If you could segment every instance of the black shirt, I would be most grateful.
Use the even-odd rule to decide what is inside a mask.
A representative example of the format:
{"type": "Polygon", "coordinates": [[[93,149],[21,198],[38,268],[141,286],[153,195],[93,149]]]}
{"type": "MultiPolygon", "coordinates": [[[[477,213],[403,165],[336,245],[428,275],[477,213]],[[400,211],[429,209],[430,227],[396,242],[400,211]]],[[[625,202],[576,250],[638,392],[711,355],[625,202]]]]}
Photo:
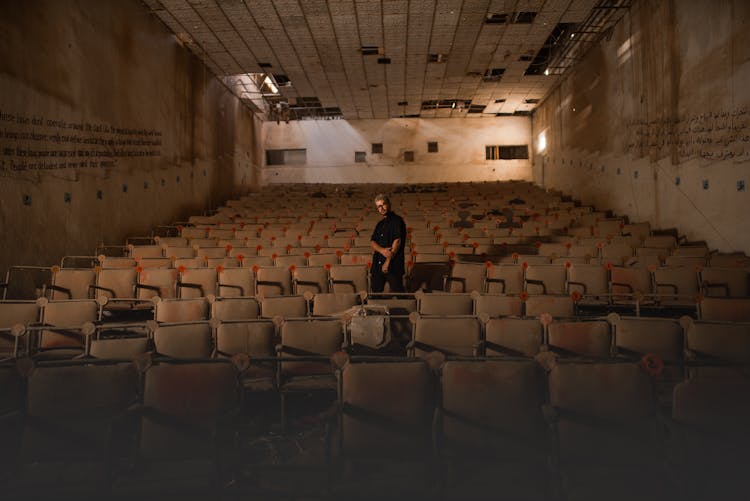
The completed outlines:
{"type": "MultiPolygon", "coordinates": [[[[392,258],[389,268],[389,273],[403,274],[405,266],[404,250],[405,246],[406,227],[403,219],[392,211],[388,211],[383,219],[377,223],[377,224],[370,239],[381,247],[390,248],[394,240],[399,239],[401,240],[398,250],[392,258]]],[[[373,269],[379,270],[382,266],[386,259],[383,255],[376,251],[373,256],[373,269]]]]}

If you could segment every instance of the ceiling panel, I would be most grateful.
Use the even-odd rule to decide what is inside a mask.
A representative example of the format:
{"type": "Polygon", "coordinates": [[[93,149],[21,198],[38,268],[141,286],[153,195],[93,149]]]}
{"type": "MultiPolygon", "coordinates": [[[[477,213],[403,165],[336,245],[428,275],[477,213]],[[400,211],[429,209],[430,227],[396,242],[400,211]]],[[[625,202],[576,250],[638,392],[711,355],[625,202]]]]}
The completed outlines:
{"type": "Polygon", "coordinates": [[[630,4],[624,0],[538,0],[143,0],[143,5],[160,18],[169,29],[219,77],[243,73],[268,74],[281,81],[289,80],[269,102],[298,107],[298,97],[318,99],[305,102],[308,114],[296,118],[317,118],[320,114],[309,109],[316,106],[326,113],[338,109],[340,118],[384,118],[404,116],[479,117],[483,115],[532,110],[536,104],[524,102],[528,99],[542,99],[558,81],[563,68],[549,75],[525,73],[536,56],[542,69],[558,54],[572,49],[579,56],[582,49],[570,48],[578,41],[550,39],[559,23],[573,23],[576,30],[594,25],[598,33],[606,30],[630,4]],[[463,108],[422,109],[426,100],[467,99],[476,105],[487,105],[483,113],[469,113],[463,108]]]}

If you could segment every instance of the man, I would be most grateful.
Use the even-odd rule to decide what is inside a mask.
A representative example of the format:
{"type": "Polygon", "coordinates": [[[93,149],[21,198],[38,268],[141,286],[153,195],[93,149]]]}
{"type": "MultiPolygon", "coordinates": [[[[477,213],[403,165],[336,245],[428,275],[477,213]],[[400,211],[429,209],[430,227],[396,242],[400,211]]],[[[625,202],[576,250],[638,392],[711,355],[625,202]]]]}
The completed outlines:
{"type": "Polygon", "coordinates": [[[373,292],[383,292],[386,282],[388,283],[391,292],[404,292],[403,279],[405,269],[404,246],[406,235],[406,227],[403,219],[392,211],[389,198],[385,194],[380,194],[375,197],[375,207],[383,217],[376,226],[371,237],[371,246],[374,250],[371,272],[371,287],[373,292]]]}

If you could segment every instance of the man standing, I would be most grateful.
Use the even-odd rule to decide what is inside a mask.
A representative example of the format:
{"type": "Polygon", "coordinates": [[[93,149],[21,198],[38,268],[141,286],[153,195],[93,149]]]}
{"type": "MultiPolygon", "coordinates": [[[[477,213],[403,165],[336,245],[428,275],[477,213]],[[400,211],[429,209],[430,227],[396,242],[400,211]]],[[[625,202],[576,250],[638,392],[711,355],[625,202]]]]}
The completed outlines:
{"type": "Polygon", "coordinates": [[[375,197],[375,207],[383,217],[376,226],[371,237],[371,246],[374,250],[371,272],[371,287],[373,292],[383,292],[386,282],[388,283],[391,292],[404,292],[403,279],[405,269],[404,246],[406,235],[406,227],[403,219],[392,211],[389,198],[385,194],[380,194],[375,197]]]}

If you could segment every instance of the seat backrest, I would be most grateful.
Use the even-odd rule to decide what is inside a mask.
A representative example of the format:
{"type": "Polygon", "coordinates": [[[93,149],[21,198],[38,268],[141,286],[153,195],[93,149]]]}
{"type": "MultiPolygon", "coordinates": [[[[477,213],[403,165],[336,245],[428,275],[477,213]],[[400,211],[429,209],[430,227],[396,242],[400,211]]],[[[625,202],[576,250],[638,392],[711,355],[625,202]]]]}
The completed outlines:
{"type": "Polygon", "coordinates": [[[465,293],[448,293],[434,292],[421,295],[419,302],[418,310],[421,315],[473,315],[473,298],[471,294],[465,293]]]}
{"type": "Polygon", "coordinates": [[[443,365],[441,382],[443,411],[440,430],[442,448],[466,453],[472,451],[493,457],[504,457],[515,460],[536,457],[543,465],[551,448],[547,424],[542,413],[542,408],[545,401],[545,377],[538,364],[533,361],[506,361],[481,362],[465,361],[448,361],[443,365]]]}
{"type": "Polygon", "coordinates": [[[292,294],[292,282],[290,268],[264,267],[260,267],[256,269],[256,296],[261,297],[283,295],[288,295],[292,294]]]}
{"type": "Polygon", "coordinates": [[[517,295],[523,291],[523,286],[524,270],[522,266],[517,264],[498,264],[489,266],[487,273],[487,293],[517,295]]]}
{"type": "Polygon", "coordinates": [[[160,245],[130,245],[129,248],[129,256],[133,258],[160,258],[165,257],[163,249],[160,245]]]}
{"type": "Polygon", "coordinates": [[[550,405],[557,411],[556,427],[560,448],[560,457],[564,464],[583,462],[589,464],[643,465],[647,461],[660,461],[658,451],[664,445],[658,438],[652,384],[645,372],[636,363],[557,363],[551,369],[548,379],[550,405]]]}
{"type": "Polygon", "coordinates": [[[276,267],[289,268],[293,266],[298,267],[307,266],[307,258],[303,255],[280,255],[275,258],[275,263],[274,263],[276,267]]]}
{"type": "Polygon", "coordinates": [[[617,296],[613,299],[629,299],[631,295],[635,293],[648,294],[653,294],[651,274],[647,268],[639,267],[630,267],[612,266],[610,272],[610,278],[611,290],[613,294],[624,294],[627,296],[617,296]]]}
{"type": "Polygon", "coordinates": [[[223,267],[217,270],[217,287],[218,295],[222,297],[248,297],[253,295],[255,290],[255,276],[252,268],[238,267],[223,267]]]}
{"type": "Polygon", "coordinates": [[[170,299],[163,299],[155,302],[154,310],[154,318],[157,322],[168,323],[187,322],[207,320],[209,316],[209,304],[206,298],[201,298],[179,299],[174,298],[170,299]]]}
{"type": "Polygon", "coordinates": [[[467,317],[421,317],[417,319],[414,331],[414,356],[424,356],[433,351],[438,351],[447,355],[476,356],[481,338],[481,326],[477,317],[469,316],[467,317]]]}
{"type": "Polygon", "coordinates": [[[739,298],[731,297],[704,297],[699,302],[700,319],[705,320],[711,320],[735,322],[750,322],[750,298],[746,297],[739,298]]]}
{"type": "Polygon", "coordinates": [[[369,292],[369,271],[366,265],[332,265],[330,269],[331,292],[358,292],[362,291],[369,292]]]}
{"type": "Polygon", "coordinates": [[[551,314],[554,318],[564,318],[574,316],[575,310],[575,305],[573,300],[570,296],[564,295],[551,295],[533,295],[528,297],[524,302],[524,315],[527,317],[537,317],[545,313],[551,314]]]}
{"type": "Polygon", "coordinates": [[[689,359],[697,361],[739,364],[750,364],[750,323],[709,322],[709,321],[690,320],[689,324],[686,330],[686,346],[689,359]]]}
{"type": "Polygon", "coordinates": [[[176,284],[178,297],[185,299],[205,297],[216,294],[217,290],[217,270],[213,267],[209,268],[179,268],[178,280],[176,284]]]}
{"type": "Polygon", "coordinates": [[[293,359],[300,356],[313,357],[320,357],[320,361],[294,361],[284,360],[281,364],[280,373],[285,376],[314,375],[331,374],[332,369],[328,357],[341,350],[344,341],[343,324],[337,319],[314,319],[312,320],[299,320],[285,321],[281,328],[281,350],[279,354],[281,359],[293,359]]]}
{"type": "Polygon", "coordinates": [[[4,300],[0,302],[0,328],[9,328],[16,324],[26,325],[40,321],[40,304],[36,301],[18,301],[4,300]]]}
{"type": "Polygon", "coordinates": [[[137,402],[139,383],[138,374],[132,363],[101,365],[85,365],[36,367],[28,379],[26,414],[29,419],[22,435],[21,456],[27,462],[66,461],[69,467],[77,461],[97,461],[102,465],[108,454],[123,454],[125,450],[112,450],[118,443],[114,438],[122,438],[124,430],[117,426],[123,424],[119,418],[127,412],[128,408],[137,402]]]}
{"type": "Polygon", "coordinates": [[[265,318],[273,318],[277,316],[285,318],[293,318],[304,317],[308,315],[308,304],[306,299],[302,296],[298,295],[292,296],[274,296],[261,298],[260,317],[265,318]]]}
{"type": "Polygon", "coordinates": [[[698,274],[694,267],[664,267],[654,270],[654,292],[661,296],[667,296],[660,298],[663,300],[671,297],[685,301],[693,302],[698,293],[699,289],[698,274]]]}
{"type": "Polygon", "coordinates": [[[163,246],[164,256],[173,259],[177,259],[192,258],[196,257],[196,249],[191,246],[184,245],[184,246],[163,246]]]}
{"type": "Polygon", "coordinates": [[[750,295],[750,275],[745,269],[737,268],[727,268],[711,266],[700,269],[699,273],[701,289],[703,295],[709,297],[744,297],[750,295]]]}
{"type": "Polygon", "coordinates": [[[550,350],[564,356],[576,356],[596,358],[610,358],[612,353],[612,338],[609,324],[603,320],[594,320],[590,321],[554,321],[548,327],[548,338],[547,343],[550,350]]]}
{"type": "Polygon", "coordinates": [[[206,359],[210,357],[213,349],[212,330],[208,322],[196,322],[191,323],[161,324],[156,327],[153,333],[153,338],[155,350],[158,355],[176,359],[206,359]]]}
{"type": "Polygon", "coordinates": [[[81,330],[85,323],[96,323],[99,319],[99,306],[95,300],[63,300],[61,301],[51,301],[42,306],[41,321],[46,326],[55,326],[61,328],[53,330],[40,330],[38,344],[39,349],[62,348],[79,348],[85,345],[81,330]]]}
{"type": "Polygon", "coordinates": [[[214,459],[216,455],[217,433],[220,429],[219,424],[236,409],[239,403],[238,381],[234,367],[228,363],[184,363],[174,364],[162,362],[150,367],[145,374],[143,404],[150,412],[143,414],[138,446],[139,457],[148,460],[166,459],[182,461],[186,458],[214,459]],[[186,427],[190,429],[190,433],[185,432],[186,427]]]}
{"type": "Polygon", "coordinates": [[[319,253],[311,253],[308,257],[308,266],[320,266],[322,267],[329,266],[329,267],[339,263],[339,259],[337,255],[332,252],[323,251],[319,253]]]}
{"type": "Polygon", "coordinates": [[[603,295],[609,293],[609,286],[607,269],[603,265],[595,264],[580,264],[572,263],[568,268],[568,294],[576,291],[582,295],[589,296],[603,295]]]}
{"type": "Polygon", "coordinates": [[[483,294],[479,295],[475,295],[475,315],[487,314],[492,317],[501,316],[516,316],[520,317],[523,313],[523,302],[519,295],[489,294],[483,294]]]}
{"type": "Polygon", "coordinates": [[[102,268],[97,271],[96,287],[93,293],[95,297],[118,298],[116,299],[131,298],[136,298],[135,288],[138,276],[137,268],[133,267],[131,268],[102,268]]]}
{"type": "Polygon", "coordinates": [[[163,299],[176,298],[176,285],[178,277],[178,269],[148,268],[150,269],[143,269],[138,273],[137,296],[140,299],[150,299],[157,295],[163,299]]]}
{"type": "Polygon", "coordinates": [[[260,306],[256,298],[252,297],[225,297],[217,298],[211,305],[211,318],[223,321],[236,320],[245,320],[258,318],[260,314],[260,306]]]}
{"type": "Polygon", "coordinates": [[[445,292],[456,292],[469,293],[473,291],[483,292],[485,285],[485,279],[487,275],[487,268],[485,264],[481,263],[473,263],[455,262],[453,265],[445,287],[445,292]]]}
{"type": "Polygon", "coordinates": [[[525,271],[524,279],[525,289],[528,294],[564,294],[566,281],[566,267],[561,264],[538,265],[534,264],[529,264],[525,271]]]}
{"type": "Polygon", "coordinates": [[[354,306],[361,304],[362,300],[360,295],[356,293],[323,293],[314,295],[312,302],[312,316],[323,316],[340,315],[354,306]]]}
{"type": "Polygon", "coordinates": [[[435,383],[429,367],[422,360],[393,363],[350,363],[345,366],[341,375],[342,401],[341,437],[342,452],[345,456],[380,457],[422,457],[431,455],[432,418],[435,406],[435,383]]]}
{"type": "Polygon", "coordinates": [[[94,269],[86,268],[52,268],[52,280],[50,294],[50,300],[69,299],[85,299],[89,298],[90,286],[95,285],[96,281],[96,273],[94,269]]]}
{"type": "Polygon", "coordinates": [[[610,320],[614,327],[614,344],[616,355],[638,359],[647,354],[655,354],[668,362],[682,362],[684,358],[684,341],[683,330],[678,320],[669,318],[621,317],[610,320]]]}
{"type": "Polygon", "coordinates": [[[601,261],[603,264],[610,263],[617,266],[620,266],[624,264],[625,260],[632,257],[634,253],[633,249],[629,244],[623,243],[611,243],[602,246],[600,250],[601,256],[601,261]]]}
{"type": "Polygon", "coordinates": [[[274,346],[275,327],[272,321],[267,320],[241,321],[223,322],[217,327],[216,336],[216,345],[217,355],[227,357],[240,353],[246,354],[252,357],[271,357],[275,355],[274,346]]]}
{"type": "Polygon", "coordinates": [[[322,266],[298,266],[292,269],[292,275],[294,290],[294,294],[303,294],[308,291],[314,294],[325,293],[329,292],[329,283],[328,270],[322,266]]]}
{"type": "Polygon", "coordinates": [[[539,353],[544,342],[543,325],[536,319],[506,318],[492,318],[485,325],[485,356],[520,356],[533,357],[539,353]]]}

